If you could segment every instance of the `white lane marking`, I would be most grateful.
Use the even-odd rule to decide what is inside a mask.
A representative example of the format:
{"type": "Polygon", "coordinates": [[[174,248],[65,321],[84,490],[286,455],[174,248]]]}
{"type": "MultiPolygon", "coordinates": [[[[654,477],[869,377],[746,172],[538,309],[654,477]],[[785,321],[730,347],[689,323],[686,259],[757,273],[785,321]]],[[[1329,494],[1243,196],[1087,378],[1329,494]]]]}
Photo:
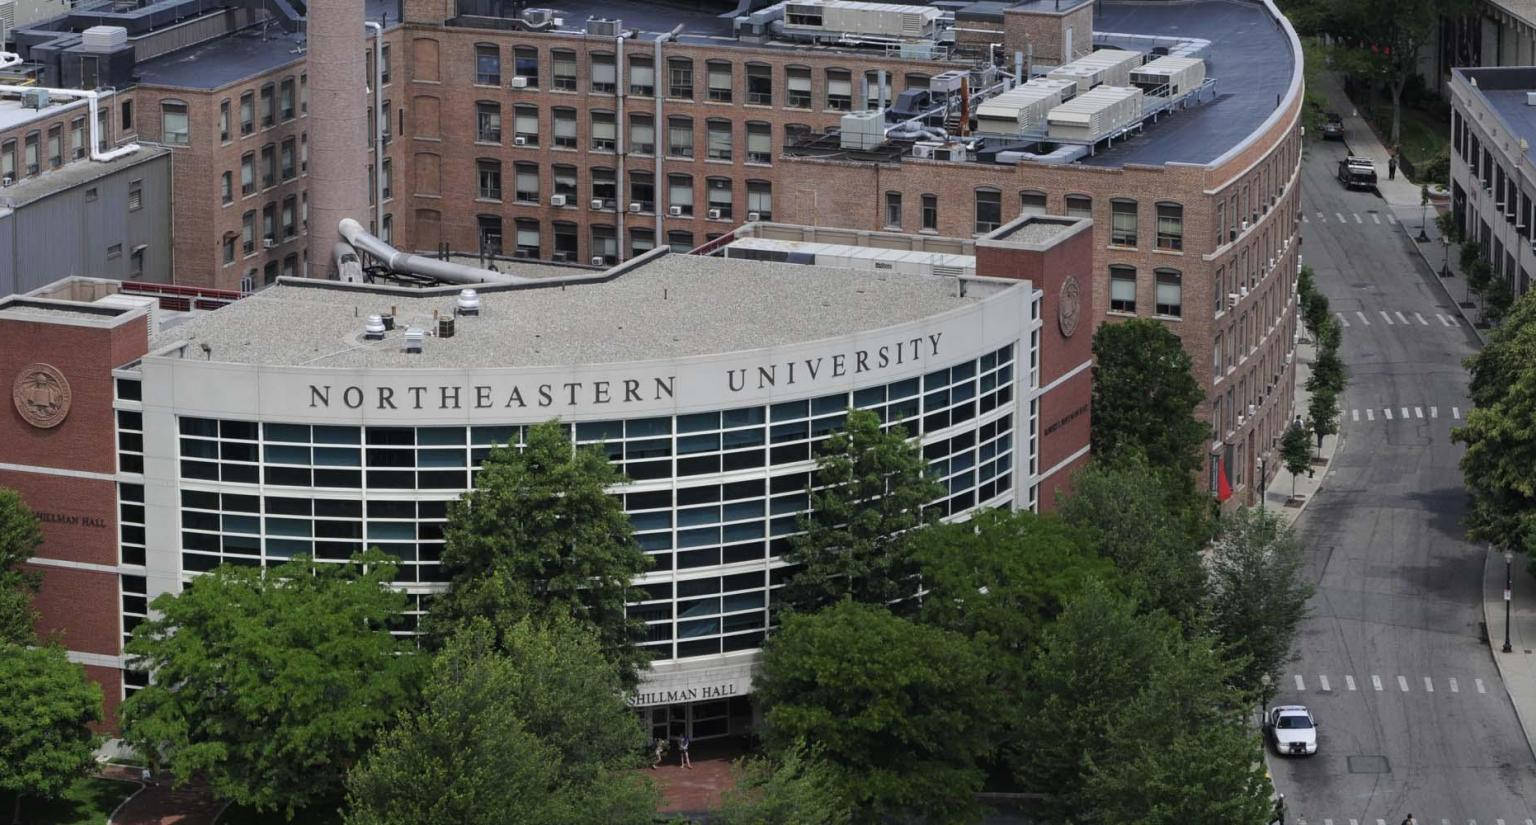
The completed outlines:
{"type": "Polygon", "coordinates": [[[1364,313],[1360,311],[1356,311],[1355,315],[1356,314],[1364,325],[1369,326],[1370,322],[1368,318],[1364,313]]]}
{"type": "Polygon", "coordinates": [[[1505,820],[1501,818],[1497,819],[1496,820],[1496,825],[1505,825],[1505,820]]]}
{"type": "Polygon", "coordinates": [[[1392,410],[1389,408],[1384,408],[1384,412],[1386,420],[1393,420],[1392,410]]]}
{"type": "Polygon", "coordinates": [[[1335,214],[1339,222],[1343,223],[1347,222],[1342,213],[1336,212],[1335,214]]]}
{"type": "Polygon", "coordinates": [[[1459,693],[1459,684],[1457,679],[1452,676],[1449,680],[1449,688],[1452,693],[1459,693]]]}
{"type": "Polygon", "coordinates": [[[1374,409],[1368,408],[1365,410],[1368,421],[1374,421],[1374,409]]]}
{"type": "Polygon", "coordinates": [[[1430,418],[1434,419],[1438,417],[1438,407],[1430,407],[1430,418]]]}
{"type": "Polygon", "coordinates": [[[1442,818],[1441,822],[1442,824],[1443,825],[1450,825],[1450,821],[1448,819],[1442,818]]]}
{"type": "Polygon", "coordinates": [[[1415,311],[1414,316],[1418,321],[1422,325],[1428,325],[1427,320],[1419,313],[1415,311]]]}
{"type": "Polygon", "coordinates": [[[1422,419],[1424,418],[1423,409],[1420,407],[1415,407],[1414,410],[1416,418],[1422,419]]]}
{"type": "Polygon", "coordinates": [[[1303,676],[1297,673],[1294,677],[1296,685],[1296,689],[1299,691],[1305,691],[1305,684],[1303,676]]]}
{"type": "Polygon", "coordinates": [[[1330,818],[1325,818],[1324,821],[1324,825],[1333,825],[1333,820],[1330,818]]]}
{"type": "Polygon", "coordinates": [[[1425,686],[1425,690],[1430,693],[1434,692],[1433,683],[1431,677],[1425,676],[1423,679],[1425,686]]]}
{"type": "Polygon", "coordinates": [[[1405,676],[1399,675],[1397,678],[1398,684],[1402,692],[1408,692],[1410,688],[1405,676]]]}
{"type": "Polygon", "coordinates": [[[1453,419],[1460,419],[1459,408],[1454,406],[1450,409],[1452,409],[1452,413],[1453,419]]]}
{"type": "Polygon", "coordinates": [[[1360,418],[1359,411],[1358,409],[1351,409],[1352,417],[1352,421],[1358,422],[1360,418]]]}
{"type": "Polygon", "coordinates": [[[1401,408],[1400,409],[1402,418],[1405,419],[1409,418],[1408,408],[1406,406],[1401,408]]]}
{"type": "Polygon", "coordinates": [[[1371,216],[1373,218],[1373,222],[1379,226],[1381,222],[1378,214],[1373,213],[1371,216]]]}
{"type": "Polygon", "coordinates": [[[1481,679],[1474,679],[1475,686],[1479,694],[1486,694],[1486,687],[1481,679]]]}
{"type": "Polygon", "coordinates": [[[1346,675],[1345,677],[1346,687],[1348,691],[1353,691],[1357,690],[1355,681],[1352,675],[1346,675]]]}
{"type": "Polygon", "coordinates": [[[1379,692],[1383,690],[1383,686],[1380,677],[1374,674],[1371,677],[1374,690],[1379,692]]]}
{"type": "Polygon", "coordinates": [[[1358,825],[1358,820],[1352,817],[1349,821],[1349,825],[1358,825]]]}
{"type": "Polygon", "coordinates": [[[1389,315],[1384,311],[1379,311],[1379,313],[1382,318],[1388,325],[1392,325],[1394,323],[1389,315]]]}
{"type": "Polygon", "coordinates": [[[1331,692],[1331,689],[1328,677],[1325,675],[1319,675],[1321,691],[1326,692],[1331,692]]]}
{"type": "Polygon", "coordinates": [[[1347,318],[1343,312],[1336,313],[1341,323],[1341,327],[1347,328],[1351,326],[1347,318]]]}
{"type": "Polygon", "coordinates": [[[1357,213],[1351,213],[1358,225],[1363,223],[1361,216],[1357,213]]]}
{"type": "Polygon", "coordinates": [[[1388,215],[1387,218],[1389,224],[1396,225],[1398,222],[1394,215],[1388,215]]]}
{"type": "Polygon", "coordinates": [[[1444,326],[1449,327],[1455,326],[1444,314],[1436,313],[1437,317],[1441,322],[1444,326]]]}
{"type": "Polygon", "coordinates": [[[1325,212],[1321,211],[1317,211],[1317,215],[1319,219],[1326,220],[1325,212]]]}
{"type": "Polygon", "coordinates": [[[1404,324],[1408,324],[1408,320],[1401,311],[1394,311],[1394,313],[1400,322],[1404,324]]]}
{"type": "Polygon", "coordinates": [[[1309,219],[1303,214],[1302,218],[1302,222],[1305,223],[1310,223],[1309,219]]]}

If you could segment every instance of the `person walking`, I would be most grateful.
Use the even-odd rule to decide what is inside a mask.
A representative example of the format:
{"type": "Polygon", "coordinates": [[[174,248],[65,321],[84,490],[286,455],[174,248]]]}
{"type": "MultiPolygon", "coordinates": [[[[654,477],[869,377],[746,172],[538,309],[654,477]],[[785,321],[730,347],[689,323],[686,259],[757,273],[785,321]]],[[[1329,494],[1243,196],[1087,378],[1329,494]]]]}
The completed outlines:
{"type": "Polygon", "coordinates": [[[665,748],[665,740],[660,737],[655,737],[652,742],[653,756],[653,760],[651,766],[653,770],[657,769],[663,759],[665,748]]]}
{"type": "Polygon", "coordinates": [[[685,768],[689,769],[693,768],[689,753],[690,739],[686,734],[679,740],[680,756],[680,765],[685,768]]]}
{"type": "Polygon", "coordinates": [[[1400,825],[1417,825],[1417,821],[1410,812],[1404,819],[1400,825]]]}
{"type": "Polygon", "coordinates": [[[1397,156],[1394,154],[1389,157],[1388,164],[1389,180],[1395,180],[1395,174],[1397,170],[1398,163],[1397,156]]]}

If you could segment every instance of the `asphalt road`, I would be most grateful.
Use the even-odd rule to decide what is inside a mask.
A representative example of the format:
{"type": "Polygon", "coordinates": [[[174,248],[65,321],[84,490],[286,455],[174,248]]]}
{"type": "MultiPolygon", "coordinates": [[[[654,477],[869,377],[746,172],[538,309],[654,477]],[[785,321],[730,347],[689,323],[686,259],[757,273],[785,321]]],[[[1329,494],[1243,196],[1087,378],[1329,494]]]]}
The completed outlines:
{"type": "Polygon", "coordinates": [[[1311,143],[1303,164],[1303,255],[1345,327],[1342,350],[1351,381],[1341,401],[1341,443],[1325,485],[1297,523],[1317,590],[1298,642],[1298,656],[1279,685],[1275,703],[1306,703],[1320,720],[1320,754],[1307,759],[1270,758],[1276,785],[1288,800],[1289,822],[1316,825],[1396,825],[1411,811],[1421,824],[1528,825],[1536,814],[1536,764],[1480,631],[1483,548],[1467,543],[1459,523],[1466,502],[1457,463],[1462,451],[1449,434],[1469,407],[1462,361],[1478,343],[1417,255],[1401,220],[1417,230],[1418,208],[1396,216],[1375,193],[1346,192],[1332,176],[1345,149],[1339,143],[1311,143]]]}

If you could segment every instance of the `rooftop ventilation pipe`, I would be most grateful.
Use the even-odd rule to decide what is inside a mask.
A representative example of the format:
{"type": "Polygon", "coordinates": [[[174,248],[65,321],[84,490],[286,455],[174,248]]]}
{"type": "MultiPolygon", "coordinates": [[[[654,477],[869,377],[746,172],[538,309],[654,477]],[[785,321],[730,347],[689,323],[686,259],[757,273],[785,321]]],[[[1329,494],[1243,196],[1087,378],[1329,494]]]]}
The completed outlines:
{"type": "Polygon", "coordinates": [[[390,271],[428,277],[449,283],[465,285],[477,284],[557,286],[598,280],[608,277],[607,271],[588,272],[578,275],[548,278],[534,278],[507,274],[423,256],[402,252],[368,232],[355,219],[347,218],[339,221],[338,234],[353,248],[378,260],[390,271]]]}
{"type": "MultiPolygon", "coordinates": [[[[47,92],[50,98],[55,97],[87,99],[89,111],[90,159],[99,162],[109,162],[137,151],[140,145],[132,143],[107,151],[102,151],[99,118],[99,103],[102,93],[92,90],[49,88],[48,87],[0,85],[0,93],[23,94],[30,92],[43,91],[47,92]]],[[[10,54],[0,54],[0,67],[13,64],[4,61],[15,56],[10,54]]]]}
{"type": "MultiPolygon", "coordinates": [[[[654,246],[660,249],[663,245],[663,217],[665,213],[660,195],[663,186],[667,180],[663,173],[663,160],[664,154],[660,142],[663,136],[666,122],[663,118],[663,101],[666,96],[660,87],[661,79],[670,75],[665,73],[662,55],[663,43],[676,37],[685,27],[681,23],[669,32],[660,35],[654,40],[653,80],[658,86],[654,95],[653,138],[657,145],[654,150],[653,194],[655,219],[654,246]]],[[[617,242],[622,246],[624,240],[621,234],[617,242]]],[[[620,121],[618,128],[627,128],[620,121]]]]}

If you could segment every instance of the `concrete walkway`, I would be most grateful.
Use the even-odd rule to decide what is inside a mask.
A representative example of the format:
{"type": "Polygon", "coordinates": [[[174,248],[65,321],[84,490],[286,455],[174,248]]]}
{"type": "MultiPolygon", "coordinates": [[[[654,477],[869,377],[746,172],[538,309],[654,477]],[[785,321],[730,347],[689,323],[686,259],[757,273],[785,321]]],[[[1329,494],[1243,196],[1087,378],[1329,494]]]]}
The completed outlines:
{"type": "MultiPolygon", "coordinates": [[[[1280,517],[1285,524],[1292,525],[1324,483],[1332,460],[1340,444],[1341,433],[1325,437],[1319,459],[1314,435],[1309,437],[1313,446],[1314,463],[1308,470],[1294,477],[1285,467],[1277,449],[1271,460],[1279,464],[1279,470],[1265,489],[1264,503],[1266,508],[1280,517]]],[[[1308,341],[1296,346],[1296,387],[1292,410],[1305,421],[1311,396],[1304,386],[1311,373],[1310,365],[1316,359],[1316,347],[1308,341]]]]}
{"type": "Polygon", "coordinates": [[[1342,117],[1345,129],[1345,142],[1351,155],[1369,158],[1374,162],[1379,179],[1378,190],[1389,205],[1395,207],[1406,206],[1419,207],[1421,203],[1421,190],[1419,184],[1409,181],[1400,172],[1393,181],[1388,179],[1388,164],[1389,152],[1345,94],[1342,79],[1332,72],[1324,72],[1317,91],[1328,100],[1328,111],[1336,112],[1342,117]]]}
{"type": "Polygon", "coordinates": [[[1536,579],[1530,572],[1530,557],[1516,553],[1511,568],[1513,582],[1508,629],[1512,652],[1502,652],[1506,629],[1504,595],[1506,571],[1502,553],[1487,552],[1484,574],[1484,612],[1489,641],[1490,651],[1533,753],[1536,757],[1536,579]]]}
{"type": "MultiPolygon", "coordinates": [[[[108,819],[108,825],[211,825],[222,811],[225,804],[216,801],[204,786],[191,785],[178,789],[172,788],[167,781],[145,785],[121,805],[108,819]]],[[[140,769],[108,764],[100,771],[101,775],[108,778],[140,783],[140,769]]]]}

